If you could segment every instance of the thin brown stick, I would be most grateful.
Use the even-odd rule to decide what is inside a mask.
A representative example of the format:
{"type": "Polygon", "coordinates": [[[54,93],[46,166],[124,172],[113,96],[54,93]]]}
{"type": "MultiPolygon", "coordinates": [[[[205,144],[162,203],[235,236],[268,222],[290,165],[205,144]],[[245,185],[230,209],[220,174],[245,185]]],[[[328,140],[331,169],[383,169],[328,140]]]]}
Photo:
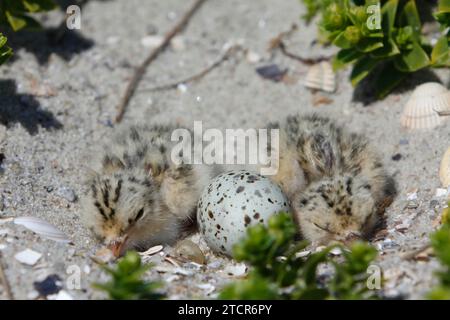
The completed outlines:
{"type": "Polygon", "coordinates": [[[283,55],[307,65],[311,65],[322,62],[323,61],[327,61],[331,60],[333,56],[322,56],[314,58],[305,58],[292,53],[287,49],[285,43],[281,40],[278,47],[283,55]]]}
{"type": "Polygon", "coordinates": [[[279,49],[283,55],[307,65],[312,65],[324,61],[331,60],[332,56],[327,57],[307,58],[302,57],[295,54],[291,52],[287,49],[286,44],[282,41],[286,38],[292,35],[298,28],[296,24],[293,24],[289,30],[282,32],[275,37],[270,40],[268,50],[272,51],[276,49],[279,49]]]}
{"type": "Polygon", "coordinates": [[[201,79],[216,68],[218,67],[225,61],[233,54],[238,50],[242,48],[238,45],[234,45],[225,51],[217,60],[201,71],[193,75],[181,80],[177,81],[173,83],[159,86],[151,88],[142,89],[142,91],[155,91],[175,89],[180,85],[189,83],[197,81],[201,79]]]}
{"type": "Polygon", "coordinates": [[[7,296],[9,300],[14,300],[14,296],[13,296],[11,288],[5,273],[4,271],[4,267],[2,259],[2,255],[0,252],[0,282],[2,283],[5,290],[7,296]]]}
{"type": "Polygon", "coordinates": [[[165,50],[174,36],[184,29],[190,19],[193,15],[200,7],[206,0],[196,0],[194,4],[190,8],[182,17],[175,27],[168,32],[165,36],[162,43],[152,51],[148,57],[144,61],[136,70],[126,89],[125,93],[120,102],[117,108],[117,113],[115,121],[118,124],[122,119],[126,110],[126,108],[129,102],[145,72],[150,63],[155,60],[160,53],[165,50]]]}
{"type": "Polygon", "coordinates": [[[419,248],[412,251],[404,254],[402,258],[405,260],[411,260],[415,259],[416,256],[421,253],[431,248],[431,244],[427,244],[420,247],[419,248]]]}

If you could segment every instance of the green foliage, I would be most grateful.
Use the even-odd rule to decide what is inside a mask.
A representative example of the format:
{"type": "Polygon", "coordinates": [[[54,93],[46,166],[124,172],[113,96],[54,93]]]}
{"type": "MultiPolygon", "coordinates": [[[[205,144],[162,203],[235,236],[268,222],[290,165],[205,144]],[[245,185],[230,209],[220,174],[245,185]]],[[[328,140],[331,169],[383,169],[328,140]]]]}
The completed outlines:
{"type": "MultiPolygon", "coordinates": [[[[9,26],[14,31],[18,31],[25,28],[30,29],[36,29],[40,28],[40,25],[30,14],[47,11],[54,9],[56,5],[53,0],[0,0],[0,26],[9,26]]],[[[0,66],[12,55],[12,49],[5,45],[7,39],[0,32],[0,66]]]]}
{"type": "Polygon", "coordinates": [[[7,38],[0,33],[0,65],[4,63],[5,61],[9,59],[9,58],[12,54],[12,49],[10,48],[6,45],[7,39],[7,38]]]}
{"type": "MultiPolygon", "coordinates": [[[[351,75],[351,82],[355,86],[372,73],[384,67],[385,72],[381,72],[374,84],[378,98],[383,98],[403,80],[409,74],[428,67],[450,67],[449,38],[450,33],[443,35],[437,42],[434,48],[428,43],[426,38],[421,34],[422,24],[415,0],[386,0],[382,1],[372,0],[317,0],[313,5],[311,0],[302,0],[306,5],[308,12],[304,17],[308,22],[315,14],[320,14],[319,31],[320,37],[341,49],[336,56],[333,62],[333,67],[337,70],[352,64],[353,68],[351,75]]],[[[450,0],[440,0],[435,16],[444,28],[449,26],[450,20],[450,0]]]]}
{"type": "Polygon", "coordinates": [[[263,225],[257,225],[248,229],[246,238],[234,247],[234,258],[238,261],[244,261],[252,266],[247,279],[232,284],[224,288],[220,295],[220,299],[351,299],[374,298],[374,292],[367,289],[367,268],[376,256],[376,249],[362,243],[355,243],[348,252],[342,248],[344,260],[339,263],[330,257],[329,251],[338,246],[330,246],[322,251],[312,254],[305,258],[297,257],[296,253],[308,246],[307,242],[295,243],[296,227],[290,215],[285,213],[274,216],[270,219],[267,227],[263,225]],[[335,270],[333,277],[324,283],[318,280],[317,269],[322,264],[331,264],[335,270]]]}
{"type": "Polygon", "coordinates": [[[150,266],[141,264],[140,256],[135,252],[129,252],[122,258],[121,258],[114,269],[104,266],[101,268],[112,276],[111,280],[103,284],[97,283],[93,285],[96,288],[107,292],[110,299],[119,300],[130,300],[159,299],[163,298],[163,295],[155,291],[160,287],[160,283],[142,281],[142,277],[149,268],[150,266]]]}
{"type": "Polygon", "coordinates": [[[442,270],[438,271],[436,275],[440,283],[429,293],[428,298],[435,300],[450,300],[450,224],[447,220],[440,229],[434,233],[431,237],[431,244],[438,260],[439,260],[442,265],[442,270]]]}
{"type": "Polygon", "coordinates": [[[48,11],[54,9],[56,5],[53,0],[2,0],[0,3],[0,25],[9,25],[15,32],[24,28],[39,28],[39,23],[29,14],[40,12],[48,11]]]}

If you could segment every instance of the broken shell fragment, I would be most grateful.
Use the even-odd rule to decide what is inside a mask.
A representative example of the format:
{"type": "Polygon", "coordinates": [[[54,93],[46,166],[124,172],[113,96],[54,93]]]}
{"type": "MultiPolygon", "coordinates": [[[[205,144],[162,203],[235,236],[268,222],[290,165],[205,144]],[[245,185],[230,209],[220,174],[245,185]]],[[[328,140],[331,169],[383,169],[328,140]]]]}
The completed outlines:
{"type": "Polygon", "coordinates": [[[159,252],[163,249],[163,247],[162,245],[158,245],[150,248],[146,251],[142,252],[139,252],[139,255],[144,256],[151,256],[159,252]]]}
{"type": "Polygon", "coordinates": [[[206,259],[203,253],[199,247],[196,244],[189,240],[182,240],[175,248],[173,254],[176,257],[180,257],[182,258],[202,265],[206,263],[206,259]]]}
{"type": "Polygon", "coordinates": [[[448,148],[443,157],[441,161],[439,174],[440,176],[440,180],[444,188],[448,188],[450,185],[450,148],[448,148]]]}
{"type": "Polygon", "coordinates": [[[439,114],[442,113],[450,112],[450,94],[446,88],[438,83],[430,82],[421,85],[416,88],[405,106],[401,116],[401,125],[406,128],[411,129],[428,129],[436,127],[440,125],[448,118],[439,114]]]}
{"type": "Polygon", "coordinates": [[[312,66],[309,70],[306,77],[305,86],[310,89],[314,89],[332,93],[336,91],[336,76],[334,72],[330,63],[326,61],[323,61],[319,63],[312,66]]]}
{"type": "Polygon", "coordinates": [[[25,250],[18,253],[14,256],[16,260],[23,264],[29,265],[30,266],[34,266],[39,260],[42,256],[42,254],[37,252],[30,249],[25,250]]]}

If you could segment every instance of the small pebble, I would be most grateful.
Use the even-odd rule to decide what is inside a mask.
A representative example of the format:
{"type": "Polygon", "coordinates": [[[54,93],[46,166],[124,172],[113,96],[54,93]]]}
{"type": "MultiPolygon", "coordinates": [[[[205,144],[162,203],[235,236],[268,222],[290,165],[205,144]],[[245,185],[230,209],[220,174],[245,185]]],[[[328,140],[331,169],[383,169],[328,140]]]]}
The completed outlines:
{"type": "Polygon", "coordinates": [[[73,300],[73,298],[70,294],[63,290],[62,290],[58,292],[59,293],[54,295],[50,295],[46,298],[49,300],[73,300]]]}
{"type": "Polygon", "coordinates": [[[408,201],[417,200],[418,196],[417,192],[412,192],[414,193],[408,193],[407,195],[407,199],[408,201]]]}
{"type": "Polygon", "coordinates": [[[27,294],[27,299],[30,300],[34,300],[38,298],[39,297],[39,293],[35,290],[32,291],[27,294]]]}
{"type": "Polygon", "coordinates": [[[438,207],[439,207],[440,203],[439,205],[439,201],[435,200],[431,200],[429,205],[430,209],[434,209],[438,207]]]}
{"type": "Polygon", "coordinates": [[[38,282],[34,282],[33,285],[34,287],[40,295],[41,296],[46,297],[46,296],[58,293],[61,290],[62,286],[61,279],[58,275],[54,274],[50,275],[42,281],[38,282]]]}
{"type": "Polygon", "coordinates": [[[437,188],[436,190],[435,197],[439,198],[440,197],[444,197],[448,195],[448,190],[443,188],[437,188]]]}
{"type": "Polygon", "coordinates": [[[179,91],[182,93],[186,93],[188,89],[187,85],[186,85],[182,83],[180,84],[178,84],[177,89],[179,91]]]}
{"type": "Polygon", "coordinates": [[[257,53],[252,51],[248,51],[246,55],[246,58],[249,63],[254,64],[255,64],[261,61],[261,57],[257,53]]]}
{"type": "Polygon", "coordinates": [[[222,265],[223,264],[219,261],[214,261],[210,263],[206,266],[210,269],[219,269],[222,265]]]}
{"type": "Polygon", "coordinates": [[[402,155],[399,153],[398,153],[394,155],[393,154],[392,159],[394,161],[398,161],[402,159],[402,155]]]}
{"type": "Polygon", "coordinates": [[[228,276],[240,277],[245,275],[247,271],[247,266],[243,263],[235,265],[230,265],[225,268],[224,271],[228,276]]]}
{"type": "Polygon", "coordinates": [[[419,203],[416,201],[410,201],[406,204],[405,209],[415,209],[419,207],[419,203]]]}
{"type": "Polygon", "coordinates": [[[70,188],[66,187],[62,187],[58,190],[57,195],[65,199],[70,202],[75,202],[77,199],[77,195],[76,195],[74,190],[70,188]]]}

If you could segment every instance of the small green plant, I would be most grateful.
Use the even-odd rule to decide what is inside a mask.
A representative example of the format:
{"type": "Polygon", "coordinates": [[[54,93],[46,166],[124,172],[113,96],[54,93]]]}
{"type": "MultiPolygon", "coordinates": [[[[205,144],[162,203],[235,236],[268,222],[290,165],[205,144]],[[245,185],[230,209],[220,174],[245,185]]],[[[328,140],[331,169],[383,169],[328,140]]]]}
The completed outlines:
{"type": "Polygon", "coordinates": [[[236,282],[224,288],[220,295],[220,299],[360,299],[374,298],[374,292],[369,290],[366,285],[367,279],[367,268],[376,256],[376,250],[364,243],[355,243],[348,252],[342,248],[344,260],[340,263],[331,258],[329,254],[332,249],[340,246],[330,246],[319,252],[311,254],[306,258],[297,257],[297,252],[307,247],[307,242],[295,243],[296,227],[289,214],[282,213],[269,219],[268,226],[257,225],[248,229],[246,238],[234,247],[234,258],[238,261],[243,261],[251,265],[251,270],[246,280],[236,282]],[[317,274],[317,268],[322,264],[330,264],[334,266],[335,272],[331,279],[320,281],[317,274]]]}
{"type": "Polygon", "coordinates": [[[157,299],[163,298],[164,296],[156,291],[160,286],[160,284],[155,282],[147,282],[141,278],[150,267],[149,265],[143,265],[139,255],[135,252],[128,252],[124,257],[120,259],[115,268],[110,268],[106,266],[101,267],[105,271],[112,276],[111,280],[105,283],[95,283],[93,287],[104,291],[108,293],[110,299],[119,300],[134,300],[157,299]]]}
{"type": "Polygon", "coordinates": [[[7,39],[7,38],[0,33],[0,65],[2,64],[9,59],[12,54],[12,49],[6,45],[7,39]]]}
{"type": "MultiPolygon", "coordinates": [[[[443,226],[431,236],[431,244],[438,260],[439,260],[442,266],[442,270],[438,271],[436,275],[440,283],[428,294],[428,298],[435,300],[450,300],[450,223],[445,215],[446,211],[444,211],[443,220],[443,226]]],[[[447,213],[448,215],[448,207],[447,209],[447,213]]]]}
{"type": "MultiPolygon", "coordinates": [[[[2,0],[0,3],[0,26],[5,26],[9,27],[14,31],[18,31],[24,29],[39,29],[40,25],[31,15],[31,14],[40,12],[49,11],[57,7],[53,0],[2,0]]],[[[5,45],[7,40],[0,32],[0,65],[4,63],[13,53],[12,49],[5,45]]]]}
{"type": "Polygon", "coordinates": [[[15,32],[24,28],[39,28],[40,24],[29,14],[53,10],[56,6],[53,0],[2,0],[0,3],[0,25],[9,25],[15,32]]]}
{"type": "MultiPolygon", "coordinates": [[[[383,98],[397,86],[409,74],[428,67],[450,67],[449,34],[443,34],[433,48],[422,34],[422,24],[415,0],[320,0],[316,1],[302,0],[308,10],[304,18],[308,21],[317,14],[321,16],[319,24],[319,38],[340,48],[333,62],[333,68],[337,70],[352,64],[351,82],[355,86],[371,74],[376,74],[375,86],[376,94],[379,98],[383,98]]],[[[440,0],[435,17],[443,25],[443,30],[449,26],[450,20],[450,0],[440,0]]]]}

